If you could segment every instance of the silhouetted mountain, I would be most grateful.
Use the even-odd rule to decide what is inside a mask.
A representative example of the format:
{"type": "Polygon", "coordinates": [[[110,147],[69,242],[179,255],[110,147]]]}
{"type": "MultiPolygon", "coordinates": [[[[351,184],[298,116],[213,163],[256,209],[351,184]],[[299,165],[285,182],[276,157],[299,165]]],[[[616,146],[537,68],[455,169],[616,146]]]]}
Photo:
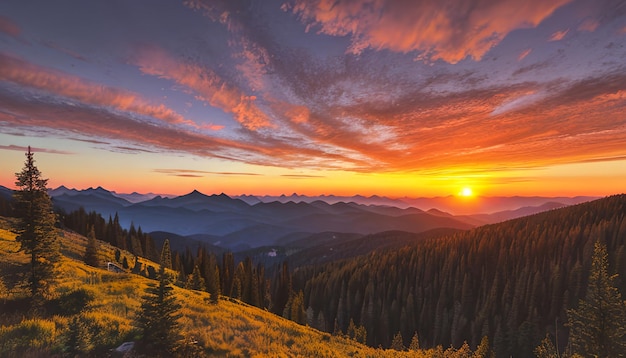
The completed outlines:
{"type": "Polygon", "coordinates": [[[87,211],[95,211],[101,213],[104,217],[108,214],[113,214],[121,208],[131,205],[127,200],[114,196],[111,192],[101,187],[96,188],[90,188],[85,190],[79,191],[70,190],[66,188],[61,190],[59,195],[55,192],[52,199],[55,206],[63,209],[68,212],[76,210],[82,207],[87,211]]]}
{"type": "Polygon", "coordinates": [[[179,208],[183,207],[187,209],[195,211],[206,210],[217,212],[222,211],[243,210],[250,206],[240,199],[233,199],[223,193],[218,195],[206,195],[195,190],[188,194],[172,198],[158,196],[150,200],[139,203],[137,205],[146,206],[161,206],[173,208],[179,208]]]}
{"type": "Polygon", "coordinates": [[[451,217],[435,216],[414,208],[404,209],[386,206],[370,206],[361,204],[340,202],[331,204],[318,200],[311,203],[287,201],[260,202],[250,205],[239,199],[234,199],[224,194],[216,195],[206,195],[197,191],[177,197],[171,198],[157,196],[149,200],[133,204],[122,198],[117,197],[111,192],[99,187],[75,192],[66,188],[55,191],[54,204],[68,212],[83,207],[87,212],[96,211],[104,217],[119,215],[119,221],[122,227],[128,228],[132,222],[140,226],[144,232],[167,232],[182,236],[202,235],[201,240],[207,244],[216,245],[234,250],[240,250],[276,244],[280,240],[284,245],[289,237],[297,238],[321,232],[338,232],[362,234],[371,234],[383,231],[396,230],[411,232],[421,232],[441,227],[461,229],[468,229],[475,226],[451,217]]]}
{"type": "Polygon", "coordinates": [[[48,193],[51,197],[55,197],[66,194],[64,195],[72,196],[80,193],[80,191],[75,189],[70,189],[62,185],[57,188],[53,189],[48,189],[48,193]]]}
{"type": "Polygon", "coordinates": [[[12,199],[13,192],[14,191],[4,186],[0,186],[0,197],[5,199],[8,200],[12,199]]]}
{"type": "Polygon", "coordinates": [[[556,209],[561,208],[568,206],[568,205],[562,203],[556,202],[548,202],[538,206],[530,206],[522,207],[518,209],[514,210],[509,210],[488,214],[469,215],[469,217],[479,220],[486,223],[495,223],[502,222],[508,220],[531,215],[538,213],[556,209]]]}
{"type": "MultiPolygon", "coordinates": [[[[119,193],[112,191],[111,193],[115,196],[126,200],[130,202],[131,203],[137,203],[142,202],[153,199],[154,198],[161,195],[152,193],[143,194],[135,192],[129,194],[119,193]]],[[[173,196],[166,196],[169,197],[175,197],[173,196]]]]}
{"type": "MultiPolygon", "coordinates": [[[[289,242],[287,238],[299,239],[306,236],[322,232],[349,233],[365,235],[394,230],[417,233],[439,228],[466,229],[557,207],[564,204],[556,203],[535,207],[528,207],[506,212],[490,214],[456,216],[433,208],[427,212],[411,207],[396,207],[384,205],[366,205],[356,201],[388,202],[392,199],[375,196],[367,198],[360,196],[349,197],[355,201],[330,203],[320,199],[309,201],[284,201],[289,198],[296,199],[309,198],[296,195],[280,197],[282,201],[260,202],[251,205],[240,199],[234,199],[224,194],[206,195],[195,190],[188,194],[172,198],[157,196],[145,201],[132,203],[100,187],[80,191],[60,187],[52,191],[54,205],[69,212],[82,207],[88,212],[93,211],[100,213],[105,219],[118,213],[121,226],[129,229],[131,222],[141,226],[144,232],[164,231],[182,236],[202,235],[203,242],[234,250],[241,250],[289,242]]],[[[540,202],[546,198],[523,199],[515,198],[519,202],[540,202]]],[[[323,196],[325,200],[333,200],[339,197],[323,196]]]]}

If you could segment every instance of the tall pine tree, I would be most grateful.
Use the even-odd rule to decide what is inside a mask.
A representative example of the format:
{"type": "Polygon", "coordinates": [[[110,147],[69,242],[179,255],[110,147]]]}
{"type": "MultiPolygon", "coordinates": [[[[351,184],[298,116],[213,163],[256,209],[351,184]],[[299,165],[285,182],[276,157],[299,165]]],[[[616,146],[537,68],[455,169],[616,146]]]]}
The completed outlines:
{"type": "Polygon", "coordinates": [[[14,229],[20,244],[20,249],[30,256],[29,286],[33,307],[39,307],[50,292],[50,287],[56,276],[56,263],[60,257],[55,226],[56,220],[51,200],[47,192],[47,179],[43,179],[41,173],[35,165],[34,156],[29,145],[24,167],[21,172],[16,173],[16,185],[18,189],[14,192],[14,200],[17,219],[14,229]]]}
{"type": "Polygon", "coordinates": [[[160,264],[166,268],[167,269],[172,269],[172,262],[171,251],[169,241],[169,239],[165,239],[164,243],[163,244],[160,256],[160,264]]]}
{"type": "Polygon", "coordinates": [[[570,341],[574,351],[585,357],[626,357],[626,306],[615,284],[618,275],[608,275],[608,256],[606,246],[596,241],[594,248],[589,279],[585,298],[579,302],[578,307],[568,311],[568,315],[570,331],[570,341]]]}
{"type": "Polygon", "coordinates": [[[143,332],[143,337],[139,346],[140,351],[154,357],[170,357],[173,353],[180,339],[178,320],[181,316],[178,312],[181,306],[177,303],[173,293],[173,288],[170,283],[168,275],[165,272],[165,268],[161,264],[158,276],[159,280],[158,286],[151,286],[146,291],[147,295],[143,297],[143,301],[138,318],[138,323],[143,332]]]}
{"type": "Polygon", "coordinates": [[[100,267],[100,261],[98,253],[98,243],[95,236],[95,232],[93,226],[92,226],[88,234],[87,239],[87,244],[84,257],[84,262],[89,265],[95,267],[100,267]]]}

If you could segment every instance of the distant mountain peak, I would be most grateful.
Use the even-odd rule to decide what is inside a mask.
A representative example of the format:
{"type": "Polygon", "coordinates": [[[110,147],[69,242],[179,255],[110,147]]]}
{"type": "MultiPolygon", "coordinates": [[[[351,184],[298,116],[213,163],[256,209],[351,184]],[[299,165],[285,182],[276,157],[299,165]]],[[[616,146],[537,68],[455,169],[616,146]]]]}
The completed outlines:
{"type": "Polygon", "coordinates": [[[200,195],[207,196],[196,189],[195,189],[190,193],[186,195],[200,195]]]}
{"type": "Polygon", "coordinates": [[[84,191],[91,191],[103,193],[108,193],[110,194],[111,192],[101,186],[99,186],[95,188],[91,187],[84,191]]]}

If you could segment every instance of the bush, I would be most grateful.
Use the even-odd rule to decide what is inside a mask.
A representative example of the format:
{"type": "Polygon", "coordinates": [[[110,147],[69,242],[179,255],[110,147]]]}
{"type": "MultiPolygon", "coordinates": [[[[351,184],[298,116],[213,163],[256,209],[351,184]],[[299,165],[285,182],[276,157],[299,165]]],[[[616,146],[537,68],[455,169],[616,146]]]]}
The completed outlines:
{"type": "Polygon", "coordinates": [[[60,315],[69,316],[78,314],[86,310],[94,299],[94,294],[91,292],[83,288],[78,289],[70,292],[63,293],[59,298],[50,301],[50,310],[60,315]]]}
{"type": "Polygon", "coordinates": [[[29,319],[22,321],[16,325],[5,327],[0,327],[0,356],[5,357],[19,356],[24,352],[43,349],[46,350],[54,345],[57,334],[56,327],[54,322],[38,319],[29,319]]]}

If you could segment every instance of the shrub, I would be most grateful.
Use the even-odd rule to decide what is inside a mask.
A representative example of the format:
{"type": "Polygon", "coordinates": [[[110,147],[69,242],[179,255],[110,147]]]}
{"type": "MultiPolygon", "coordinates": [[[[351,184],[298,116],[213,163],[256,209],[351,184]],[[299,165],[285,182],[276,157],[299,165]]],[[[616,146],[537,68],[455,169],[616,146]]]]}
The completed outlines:
{"type": "Polygon", "coordinates": [[[22,321],[18,324],[6,327],[0,327],[0,356],[5,357],[18,356],[22,353],[33,350],[48,349],[54,345],[57,334],[56,327],[54,322],[38,319],[28,319],[22,321]]]}

